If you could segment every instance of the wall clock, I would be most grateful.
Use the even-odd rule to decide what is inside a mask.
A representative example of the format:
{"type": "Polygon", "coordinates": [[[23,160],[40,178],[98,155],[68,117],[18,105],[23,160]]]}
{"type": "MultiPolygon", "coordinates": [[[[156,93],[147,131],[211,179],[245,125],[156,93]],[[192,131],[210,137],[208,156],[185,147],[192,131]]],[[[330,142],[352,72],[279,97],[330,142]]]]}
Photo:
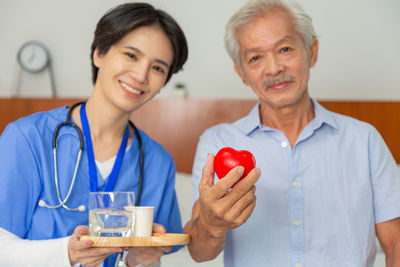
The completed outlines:
{"type": "Polygon", "coordinates": [[[18,62],[22,68],[26,71],[33,73],[41,72],[43,70],[49,65],[50,61],[50,54],[47,49],[44,45],[36,41],[30,41],[23,44],[19,50],[17,56],[18,62]]]}
{"type": "MultiPolygon", "coordinates": [[[[55,82],[52,67],[50,53],[46,46],[41,43],[37,41],[28,41],[23,44],[20,48],[17,53],[17,65],[20,66],[16,70],[14,82],[12,88],[11,96],[15,97],[19,97],[21,74],[24,72],[31,73],[29,74],[35,75],[47,69],[51,88],[50,87],[52,97],[56,97],[55,82]]],[[[24,78],[32,79],[29,76],[24,78]]]]}

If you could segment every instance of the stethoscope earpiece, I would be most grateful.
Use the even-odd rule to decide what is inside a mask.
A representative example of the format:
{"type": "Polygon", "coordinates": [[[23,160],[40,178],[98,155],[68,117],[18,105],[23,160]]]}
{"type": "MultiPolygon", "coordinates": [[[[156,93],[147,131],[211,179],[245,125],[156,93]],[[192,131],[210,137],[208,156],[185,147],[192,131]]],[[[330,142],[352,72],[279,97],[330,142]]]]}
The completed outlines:
{"type": "Polygon", "coordinates": [[[83,205],[80,205],[78,208],[79,211],[84,212],[86,209],[87,208],[83,205]]]}
{"type": "Polygon", "coordinates": [[[46,207],[46,202],[45,204],[44,200],[40,200],[38,204],[40,207],[46,207]]]}

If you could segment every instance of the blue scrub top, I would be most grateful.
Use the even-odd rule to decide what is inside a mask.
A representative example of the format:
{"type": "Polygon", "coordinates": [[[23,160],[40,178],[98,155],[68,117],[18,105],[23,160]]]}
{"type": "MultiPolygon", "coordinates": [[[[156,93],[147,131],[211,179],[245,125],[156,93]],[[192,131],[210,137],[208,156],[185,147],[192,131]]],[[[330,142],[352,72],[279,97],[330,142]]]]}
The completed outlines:
{"type": "MultiPolygon", "coordinates": [[[[88,212],[69,211],[63,208],[53,209],[37,206],[41,199],[51,205],[59,204],[55,187],[52,144],[53,132],[57,125],[67,118],[67,107],[62,107],[51,111],[38,113],[20,119],[8,125],[0,138],[0,227],[24,239],[36,240],[51,239],[64,237],[72,234],[75,227],[79,225],[88,225],[88,212]]],[[[153,140],[140,129],[144,152],[144,173],[142,194],[140,206],[154,206],[154,222],[164,225],[167,231],[171,233],[181,233],[182,229],[180,216],[174,187],[175,181],[175,166],[171,155],[158,143],[153,140]]],[[[65,125],[60,131],[58,137],[57,157],[58,173],[61,196],[64,200],[71,183],[79,147],[79,140],[77,132],[71,127],[65,125]]],[[[125,154],[114,191],[134,191],[136,198],[138,190],[140,169],[139,164],[139,144],[135,136],[129,149],[125,154]]],[[[66,204],[69,208],[75,208],[82,204],[88,207],[88,194],[90,190],[87,153],[84,151],[73,190],[69,199],[66,204]]],[[[104,181],[98,170],[98,191],[103,191],[108,180],[104,181]]]]}

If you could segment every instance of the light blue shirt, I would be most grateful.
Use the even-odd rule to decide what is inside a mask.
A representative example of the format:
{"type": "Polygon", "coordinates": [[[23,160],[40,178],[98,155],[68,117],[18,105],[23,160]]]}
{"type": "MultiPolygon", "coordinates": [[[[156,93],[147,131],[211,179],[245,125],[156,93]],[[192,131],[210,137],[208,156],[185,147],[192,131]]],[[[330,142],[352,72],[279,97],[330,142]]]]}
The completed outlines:
{"type": "Polygon", "coordinates": [[[284,133],[261,124],[259,114],[259,103],[255,106],[249,115],[231,124],[221,124],[206,130],[200,138],[193,168],[193,183],[196,200],[198,196],[198,186],[208,153],[215,154],[222,147],[229,146],[239,150],[248,150],[254,154],[257,167],[261,168],[261,176],[256,185],[256,208],[246,223],[239,227],[228,232],[224,254],[224,266],[235,267],[251,266],[292,267],[358,267],[373,266],[376,250],[375,224],[400,217],[400,176],[396,163],[380,135],[372,126],[364,122],[328,111],[314,100],[315,118],[303,129],[293,149],[284,133]]]}
{"type": "MultiPolygon", "coordinates": [[[[42,199],[51,205],[59,205],[54,180],[52,141],[53,133],[57,124],[66,119],[67,113],[66,106],[47,112],[38,113],[18,120],[8,125],[0,138],[0,227],[24,239],[36,240],[51,239],[71,235],[76,225],[88,225],[88,212],[69,211],[63,208],[53,209],[38,206],[38,202],[42,199]]],[[[175,179],[175,165],[171,156],[162,146],[153,140],[144,132],[139,130],[142,138],[144,153],[144,168],[143,189],[140,202],[141,206],[154,206],[154,222],[164,225],[168,233],[182,233],[181,221],[174,187],[175,179]]],[[[60,190],[62,199],[64,199],[68,191],[72,178],[79,146],[78,134],[70,127],[64,127],[59,131],[57,153],[60,190]]],[[[139,178],[139,145],[136,135],[132,141],[131,147],[126,151],[123,162],[113,191],[134,191],[137,197],[139,178]]],[[[73,208],[83,204],[88,207],[88,196],[90,191],[87,153],[84,149],[75,184],[70,197],[66,205],[73,208]]],[[[108,180],[104,180],[97,169],[98,185],[98,191],[103,191],[108,180]]],[[[110,267],[114,265],[110,260],[110,267]]],[[[174,252],[179,247],[174,247],[174,252]]]]}

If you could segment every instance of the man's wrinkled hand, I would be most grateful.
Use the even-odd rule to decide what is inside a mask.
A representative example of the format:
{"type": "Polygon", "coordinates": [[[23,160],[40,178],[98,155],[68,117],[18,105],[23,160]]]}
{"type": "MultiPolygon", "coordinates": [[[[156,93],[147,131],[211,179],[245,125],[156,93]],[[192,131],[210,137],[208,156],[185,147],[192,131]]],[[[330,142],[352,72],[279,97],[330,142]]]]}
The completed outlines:
{"type": "Polygon", "coordinates": [[[238,181],[243,173],[244,168],[240,166],[232,169],[225,177],[214,184],[214,163],[213,165],[214,156],[209,153],[206,164],[203,170],[202,178],[199,185],[199,198],[195,205],[193,217],[198,220],[199,226],[207,230],[213,237],[222,237],[231,229],[235,228],[245,223],[252,213],[256,205],[255,184],[260,176],[260,169],[255,168],[243,179],[238,181]]]}

